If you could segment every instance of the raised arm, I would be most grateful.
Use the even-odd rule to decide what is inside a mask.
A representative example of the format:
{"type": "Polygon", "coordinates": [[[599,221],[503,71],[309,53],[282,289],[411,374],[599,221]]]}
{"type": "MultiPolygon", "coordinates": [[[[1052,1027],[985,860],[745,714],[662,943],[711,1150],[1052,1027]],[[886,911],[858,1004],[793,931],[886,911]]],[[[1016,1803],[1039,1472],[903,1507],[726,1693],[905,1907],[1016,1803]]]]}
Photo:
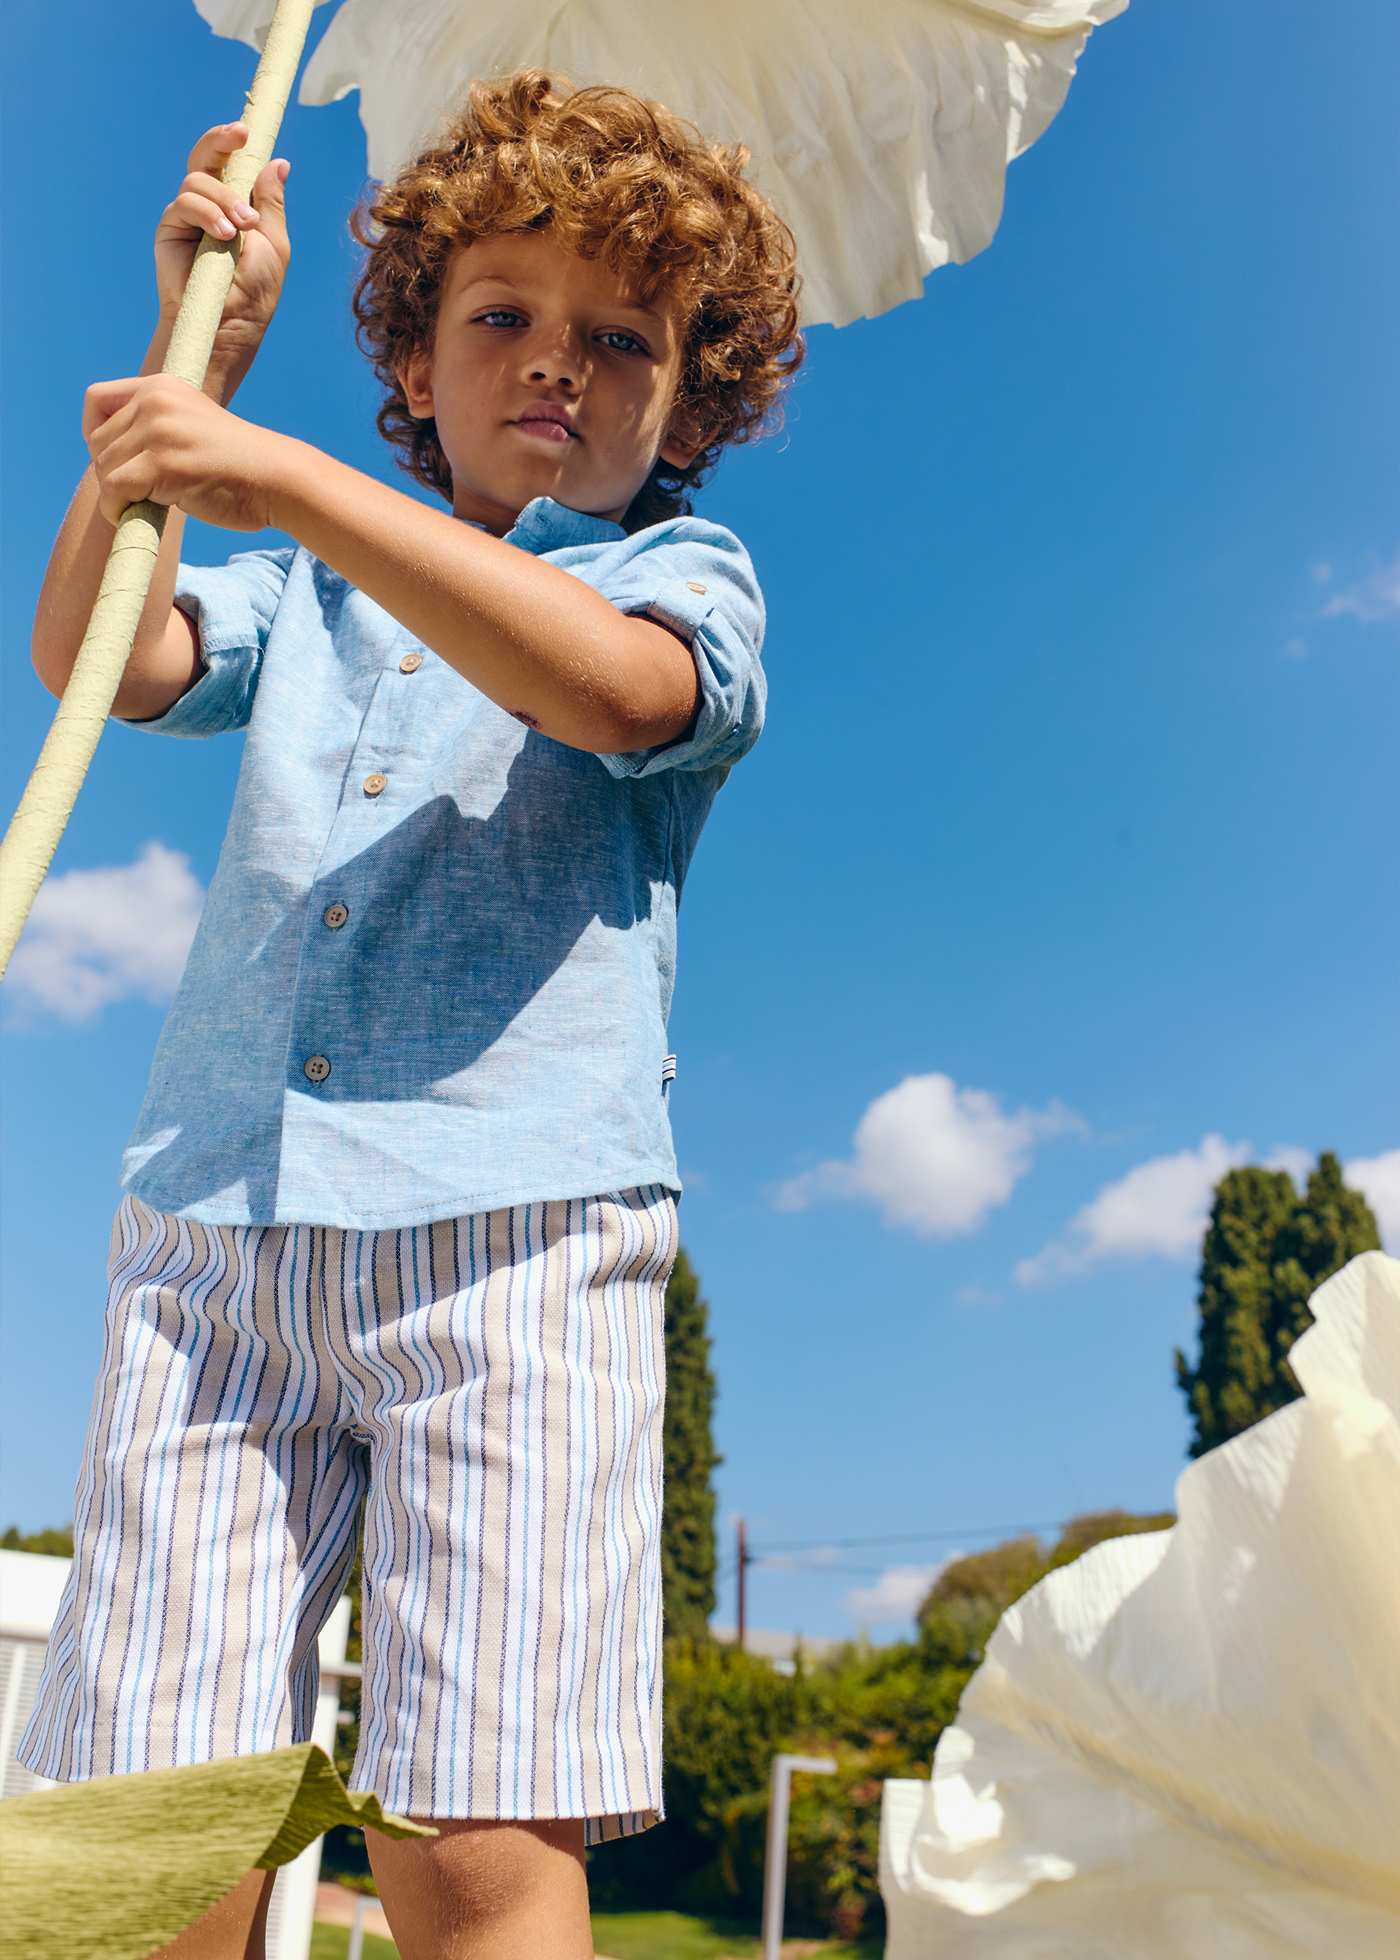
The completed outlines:
{"type": "MultiPolygon", "coordinates": [[[[254,191],[256,206],[241,206],[217,174],[231,153],[246,140],[246,126],[238,122],[204,132],[189,156],[189,173],[156,227],[155,254],[159,321],[140,371],[145,376],[160,372],[199,237],[245,235],[203,392],[226,406],[250,366],[277,303],[289,254],[283,196],[284,167],[278,159],[261,174],[254,191]]],[[[53,547],[36,608],[31,645],[34,670],[56,697],[66,688],[105,568],[115,525],[100,509],[98,477],[90,464],[77,488],[53,547]]],[[[184,527],[184,514],[172,507],[166,520],[158,559],[132,652],[112,708],[116,717],[143,721],[163,714],[199,677],[201,670],[196,622],[172,603],[184,527]]],[[[95,423],[90,389],[84,417],[85,437],[95,423]]]]}
{"type": "MultiPolygon", "coordinates": [[[[105,567],[115,527],[99,510],[97,477],[90,464],[80,481],[53,546],[35,614],[31,645],[34,668],[46,687],[57,697],[66,689],[105,567]]],[[[113,704],[115,717],[143,719],[160,715],[193,683],[200,670],[197,632],[192,620],[171,603],[185,522],[183,514],[172,509],[165,525],[159,554],[131,655],[113,704]]],[[[153,338],[141,373],[159,372],[170,330],[162,326],[153,338]]]]}

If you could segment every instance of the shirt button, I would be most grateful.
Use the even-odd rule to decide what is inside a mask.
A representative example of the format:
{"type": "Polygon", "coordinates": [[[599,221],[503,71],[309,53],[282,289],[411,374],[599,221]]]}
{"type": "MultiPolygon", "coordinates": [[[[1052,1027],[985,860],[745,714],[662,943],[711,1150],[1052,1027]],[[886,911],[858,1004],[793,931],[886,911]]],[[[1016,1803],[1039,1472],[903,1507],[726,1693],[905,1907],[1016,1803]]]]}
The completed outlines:
{"type": "Polygon", "coordinates": [[[399,668],[400,672],[407,675],[415,672],[423,665],[423,656],[421,652],[413,651],[404,655],[399,662],[399,668]]]}
{"type": "Polygon", "coordinates": [[[365,778],[362,786],[365,794],[370,797],[378,797],[387,786],[387,777],[383,773],[373,772],[365,778]]]}
{"type": "Polygon", "coordinates": [[[306,1077],[314,1083],[320,1083],[327,1079],[331,1071],[331,1064],[327,1058],[319,1054],[313,1054],[304,1061],[303,1070],[306,1077]]]}
{"type": "Polygon", "coordinates": [[[333,902],[324,909],[323,916],[323,923],[332,930],[337,930],[345,924],[349,916],[348,908],[342,902],[333,902]]]}
{"type": "Polygon", "coordinates": [[[687,582],[688,589],[698,594],[704,594],[707,588],[704,583],[692,580],[687,582]]]}

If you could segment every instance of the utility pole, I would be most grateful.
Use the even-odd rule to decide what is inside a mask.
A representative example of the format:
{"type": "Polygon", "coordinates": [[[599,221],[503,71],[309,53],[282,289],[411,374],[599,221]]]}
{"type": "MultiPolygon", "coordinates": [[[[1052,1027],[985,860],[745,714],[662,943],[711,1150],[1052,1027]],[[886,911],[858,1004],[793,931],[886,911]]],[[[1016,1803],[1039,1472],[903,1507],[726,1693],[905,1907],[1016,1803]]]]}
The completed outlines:
{"type": "Polygon", "coordinates": [[[737,1646],[740,1651],[745,1649],[746,1629],[746,1575],[749,1558],[746,1548],[745,1523],[742,1518],[737,1521],[737,1646]]]}

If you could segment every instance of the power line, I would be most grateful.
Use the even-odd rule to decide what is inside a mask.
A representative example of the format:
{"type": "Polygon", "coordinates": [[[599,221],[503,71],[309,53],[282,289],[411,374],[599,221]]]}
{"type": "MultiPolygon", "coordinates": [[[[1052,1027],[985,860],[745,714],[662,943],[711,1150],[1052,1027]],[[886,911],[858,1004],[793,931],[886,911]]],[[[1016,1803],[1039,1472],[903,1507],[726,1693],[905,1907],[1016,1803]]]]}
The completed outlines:
{"type": "Polygon", "coordinates": [[[829,1573],[873,1577],[880,1576],[886,1568],[819,1563],[796,1565],[772,1564],[760,1557],[752,1560],[751,1564],[772,1571],[821,1575],[829,1573]]]}
{"type": "Polygon", "coordinates": [[[942,1528],[910,1533],[869,1535],[860,1537],[817,1539],[768,1543],[754,1549],[752,1557],[762,1559],[775,1552],[826,1549],[851,1549],[870,1545],[926,1542],[930,1540],[954,1540],[993,1536],[1012,1537],[1034,1532],[1062,1529],[1069,1520],[1056,1520],[993,1526],[942,1528]]]}

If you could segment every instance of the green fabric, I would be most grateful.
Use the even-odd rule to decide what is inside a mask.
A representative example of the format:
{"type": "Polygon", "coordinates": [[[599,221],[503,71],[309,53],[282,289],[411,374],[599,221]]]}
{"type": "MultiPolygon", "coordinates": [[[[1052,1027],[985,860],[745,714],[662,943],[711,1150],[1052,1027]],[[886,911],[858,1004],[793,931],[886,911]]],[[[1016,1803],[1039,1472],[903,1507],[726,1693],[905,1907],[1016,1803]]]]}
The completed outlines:
{"type": "Polygon", "coordinates": [[[351,1824],[377,1829],[391,1837],[436,1836],[435,1830],[383,1811],[375,1795],[347,1792],[327,1754],[314,1743],[186,1767],[90,1779],[0,1802],[0,1923],[6,1960],[144,1960],[200,1917],[251,1869],[283,1866],[332,1825],[351,1824]]]}

